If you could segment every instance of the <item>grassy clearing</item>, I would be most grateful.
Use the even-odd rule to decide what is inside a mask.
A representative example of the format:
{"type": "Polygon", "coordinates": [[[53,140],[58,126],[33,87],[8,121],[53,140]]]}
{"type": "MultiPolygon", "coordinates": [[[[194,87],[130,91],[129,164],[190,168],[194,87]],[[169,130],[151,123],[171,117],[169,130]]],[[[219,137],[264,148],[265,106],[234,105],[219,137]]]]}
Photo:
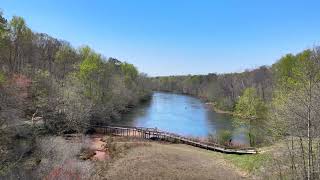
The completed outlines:
{"type": "Polygon", "coordinates": [[[94,178],[95,179],[128,179],[132,180],[139,179],[240,179],[244,178],[246,173],[239,170],[225,159],[223,158],[224,154],[219,153],[197,148],[191,146],[180,144],[173,144],[153,142],[136,142],[132,141],[128,142],[122,142],[116,143],[118,140],[114,138],[112,142],[118,145],[112,145],[122,152],[120,156],[115,156],[111,163],[109,162],[100,162],[97,166],[98,172],[94,178]]]}
{"type": "Polygon", "coordinates": [[[169,179],[268,179],[273,178],[277,170],[273,168],[272,163],[274,157],[274,153],[278,152],[281,158],[280,148],[283,150],[283,143],[278,143],[258,150],[262,153],[255,155],[243,155],[225,154],[198,148],[182,144],[174,144],[157,142],[126,139],[122,137],[113,137],[110,146],[111,153],[117,154],[111,162],[103,162],[98,165],[98,175],[93,179],[169,179]]]}
{"type": "Polygon", "coordinates": [[[270,160],[270,156],[267,154],[246,155],[245,155],[239,155],[229,154],[223,156],[237,167],[248,172],[249,173],[253,172],[253,171],[258,169],[265,164],[270,160]]]}

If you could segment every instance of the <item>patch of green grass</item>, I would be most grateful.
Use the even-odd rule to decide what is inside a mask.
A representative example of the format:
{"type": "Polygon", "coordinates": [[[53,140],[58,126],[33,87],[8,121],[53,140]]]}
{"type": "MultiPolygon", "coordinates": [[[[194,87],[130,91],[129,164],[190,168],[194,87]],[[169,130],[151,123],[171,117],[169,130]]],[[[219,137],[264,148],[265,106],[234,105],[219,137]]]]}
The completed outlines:
{"type": "Polygon", "coordinates": [[[246,155],[241,155],[227,154],[229,155],[225,155],[225,158],[231,162],[236,166],[248,172],[251,172],[259,168],[270,160],[270,156],[267,154],[246,155]]]}

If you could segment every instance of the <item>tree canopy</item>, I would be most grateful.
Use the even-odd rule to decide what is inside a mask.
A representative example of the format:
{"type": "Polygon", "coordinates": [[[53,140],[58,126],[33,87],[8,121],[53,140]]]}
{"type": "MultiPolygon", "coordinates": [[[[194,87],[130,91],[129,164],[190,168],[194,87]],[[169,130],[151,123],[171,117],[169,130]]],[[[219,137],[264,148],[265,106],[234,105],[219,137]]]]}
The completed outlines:
{"type": "Polygon", "coordinates": [[[241,116],[241,117],[250,119],[251,118],[255,119],[260,118],[265,118],[267,109],[264,103],[260,97],[258,96],[256,91],[255,88],[247,88],[246,90],[245,88],[243,95],[239,98],[235,108],[235,112],[241,116]]]}

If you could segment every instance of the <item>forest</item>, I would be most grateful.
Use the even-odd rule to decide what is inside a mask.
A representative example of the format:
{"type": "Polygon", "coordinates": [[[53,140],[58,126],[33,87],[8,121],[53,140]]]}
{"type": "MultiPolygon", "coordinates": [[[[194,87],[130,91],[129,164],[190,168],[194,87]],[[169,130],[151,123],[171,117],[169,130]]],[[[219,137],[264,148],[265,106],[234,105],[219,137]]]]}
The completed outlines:
{"type": "Polygon", "coordinates": [[[23,18],[15,16],[10,20],[5,19],[1,12],[0,17],[0,162],[0,175],[4,175],[16,168],[16,163],[32,152],[36,147],[38,138],[42,136],[55,135],[70,133],[86,133],[90,125],[107,124],[112,120],[120,118],[123,113],[129,111],[141,102],[149,99],[153,91],[164,91],[187,94],[198,97],[213,105],[215,110],[232,114],[250,127],[251,131],[255,133],[250,134],[250,144],[257,147],[270,145],[281,140],[285,143],[287,149],[282,162],[288,165],[283,170],[293,179],[320,179],[320,48],[316,46],[299,53],[285,55],[271,66],[265,66],[239,73],[234,73],[199,75],[191,75],[152,77],[140,72],[134,65],[111,57],[105,57],[87,46],[76,48],[66,41],[57,39],[46,34],[32,31],[27,25],[23,18]],[[20,139],[28,139],[27,143],[19,147],[16,142],[20,139]]]}
{"type": "Polygon", "coordinates": [[[272,68],[265,66],[252,70],[248,70],[242,73],[237,73],[217,74],[213,73],[206,75],[195,75],[179,76],[157,77],[152,78],[153,86],[153,90],[167,91],[181,93],[196,96],[208,101],[214,102],[217,107],[222,110],[234,110],[236,102],[246,88],[253,87],[255,88],[259,97],[265,101],[270,101],[272,97],[273,85],[274,87],[272,68]]]}
{"type": "Polygon", "coordinates": [[[19,138],[29,138],[33,142],[41,134],[60,134],[73,132],[84,133],[89,125],[102,123],[106,124],[111,119],[119,118],[120,114],[126,111],[150,97],[151,89],[148,84],[149,80],[145,74],[139,72],[135,66],[111,57],[107,58],[96,52],[88,46],[83,46],[79,48],[75,48],[66,41],[56,39],[46,34],[34,32],[29,28],[23,18],[14,16],[9,22],[0,13],[0,113],[0,165],[0,172],[5,172],[10,165],[21,158],[33,148],[31,143],[22,150],[17,147],[14,141],[19,138]],[[35,128],[25,128],[28,124],[35,128]],[[43,124],[40,129],[36,124],[43,124]]]}

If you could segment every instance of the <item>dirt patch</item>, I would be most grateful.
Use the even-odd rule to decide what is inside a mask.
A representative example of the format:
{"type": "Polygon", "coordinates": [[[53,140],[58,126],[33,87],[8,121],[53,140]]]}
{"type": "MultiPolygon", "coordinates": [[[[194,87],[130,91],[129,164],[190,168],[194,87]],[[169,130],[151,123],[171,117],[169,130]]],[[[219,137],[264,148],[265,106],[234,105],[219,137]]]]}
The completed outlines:
{"type": "Polygon", "coordinates": [[[87,160],[102,161],[106,160],[110,158],[108,151],[108,147],[106,141],[103,140],[104,135],[100,134],[95,134],[84,136],[80,136],[77,134],[69,134],[64,136],[64,138],[68,141],[72,143],[77,143],[81,142],[85,144],[84,145],[81,150],[78,156],[81,160],[87,160]]]}
{"type": "Polygon", "coordinates": [[[103,140],[103,135],[95,134],[96,135],[91,135],[88,137],[89,141],[89,148],[91,152],[93,151],[94,153],[92,157],[89,159],[93,160],[102,161],[106,160],[110,158],[108,151],[106,142],[104,141],[103,140]]]}

